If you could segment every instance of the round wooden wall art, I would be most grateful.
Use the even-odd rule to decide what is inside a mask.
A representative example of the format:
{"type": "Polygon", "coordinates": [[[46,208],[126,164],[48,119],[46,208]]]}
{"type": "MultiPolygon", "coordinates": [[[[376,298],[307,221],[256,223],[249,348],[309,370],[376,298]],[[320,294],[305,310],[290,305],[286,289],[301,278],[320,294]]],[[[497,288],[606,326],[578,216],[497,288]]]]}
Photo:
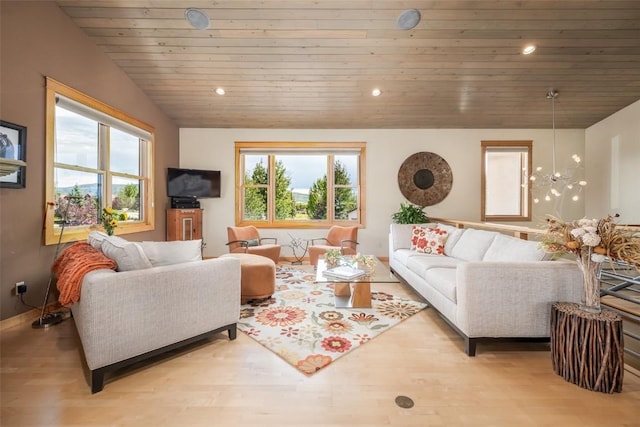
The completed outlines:
{"type": "Polygon", "coordinates": [[[398,183],[401,191],[405,198],[414,204],[422,207],[436,204],[442,201],[449,193],[451,189],[453,180],[452,172],[447,162],[437,154],[429,152],[420,152],[412,155],[405,160],[401,166],[398,173],[398,183]]]}

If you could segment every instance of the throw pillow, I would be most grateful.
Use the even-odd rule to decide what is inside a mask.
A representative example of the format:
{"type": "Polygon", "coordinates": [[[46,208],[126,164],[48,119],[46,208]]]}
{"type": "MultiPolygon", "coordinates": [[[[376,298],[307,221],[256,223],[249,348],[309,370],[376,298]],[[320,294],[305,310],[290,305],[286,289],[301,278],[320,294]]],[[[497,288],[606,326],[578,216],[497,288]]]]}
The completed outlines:
{"type": "Polygon", "coordinates": [[[117,271],[128,271],[144,269],[153,267],[152,265],[137,242],[129,242],[120,238],[111,238],[114,236],[110,236],[110,238],[105,239],[102,243],[101,249],[105,256],[115,261],[118,264],[117,271]]]}
{"type": "Polygon", "coordinates": [[[174,241],[142,241],[141,245],[144,252],[153,266],[169,265],[187,262],[202,260],[202,254],[201,250],[202,244],[202,239],[196,240],[174,241]]]}
{"type": "Polygon", "coordinates": [[[106,233],[99,231],[91,231],[88,236],[87,239],[87,243],[89,243],[94,249],[101,250],[102,242],[110,237],[106,233]]]}
{"type": "Polygon", "coordinates": [[[440,229],[436,227],[429,227],[413,226],[412,232],[411,249],[417,252],[435,255],[444,255],[444,246],[447,240],[448,232],[445,230],[440,229]]]}
{"type": "Polygon", "coordinates": [[[419,244],[425,244],[425,238],[424,238],[426,231],[426,227],[419,226],[415,225],[412,225],[411,230],[411,240],[410,249],[415,252],[419,244]]]}

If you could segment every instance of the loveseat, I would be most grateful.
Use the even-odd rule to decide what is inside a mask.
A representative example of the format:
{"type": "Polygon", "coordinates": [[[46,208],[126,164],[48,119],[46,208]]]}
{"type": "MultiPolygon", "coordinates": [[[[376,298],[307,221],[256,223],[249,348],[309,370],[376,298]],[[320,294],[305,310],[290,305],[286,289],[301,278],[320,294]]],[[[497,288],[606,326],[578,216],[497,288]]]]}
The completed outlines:
{"type": "Polygon", "coordinates": [[[230,258],[201,260],[199,242],[131,242],[118,238],[109,238],[93,232],[88,242],[117,262],[117,271],[104,268],[89,272],[82,281],[79,301],[72,303],[71,308],[91,375],[91,388],[93,393],[103,390],[104,373],[227,330],[230,341],[236,338],[236,326],[240,311],[240,261],[230,258]]]}
{"type": "Polygon", "coordinates": [[[550,332],[551,303],[558,301],[580,302],[582,287],[581,273],[576,263],[564,260],[550,261],[545,259],[547,255],[537,242],[524,240],[497,232],[471,228],[462,229],[440,223],[424,224],[391,224],[389,238],[389,266],[393,273],[412,287],[464,338],[466,355],[475,356],[477,341],[489,338],[532,338],[548,339],[550,332]]]}

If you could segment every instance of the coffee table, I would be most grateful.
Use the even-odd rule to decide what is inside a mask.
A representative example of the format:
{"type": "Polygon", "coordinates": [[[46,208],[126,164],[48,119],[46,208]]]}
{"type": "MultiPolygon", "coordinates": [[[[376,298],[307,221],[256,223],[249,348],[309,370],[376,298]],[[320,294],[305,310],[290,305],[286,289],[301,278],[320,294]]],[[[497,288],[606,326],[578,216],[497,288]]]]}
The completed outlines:
{"type": "Polygon", "coordinates": [[[371,308],[371,283],[400,283],[400,281],[392,274],[388,268],[377,259],[376,268],[369,274],[348,280],[322,275],[327,268],[327,264],[325,258],[320,256],[317,266],[315,283],[333,283],[335,296],[334,305],[338,308],[371,308]]]}

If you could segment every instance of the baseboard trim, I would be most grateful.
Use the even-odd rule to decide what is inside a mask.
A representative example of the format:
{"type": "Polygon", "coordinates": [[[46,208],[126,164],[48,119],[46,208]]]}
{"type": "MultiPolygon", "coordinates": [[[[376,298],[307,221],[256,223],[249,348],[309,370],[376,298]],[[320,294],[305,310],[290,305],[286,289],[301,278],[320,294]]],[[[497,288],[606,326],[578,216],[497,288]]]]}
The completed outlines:
{"type": "MultiPolygon", "coordinates": [[[[22,324],[27,322],[31,323],[39,318],[41,314],[41,310],[37,309],[33,309],[17,315],[0,321],[0,332],[4,332],[6,330],[22,324]]],[[[56,302],[48,304],[45,311],[47,312],[60,310],[61,306],[56,302]]]]}

